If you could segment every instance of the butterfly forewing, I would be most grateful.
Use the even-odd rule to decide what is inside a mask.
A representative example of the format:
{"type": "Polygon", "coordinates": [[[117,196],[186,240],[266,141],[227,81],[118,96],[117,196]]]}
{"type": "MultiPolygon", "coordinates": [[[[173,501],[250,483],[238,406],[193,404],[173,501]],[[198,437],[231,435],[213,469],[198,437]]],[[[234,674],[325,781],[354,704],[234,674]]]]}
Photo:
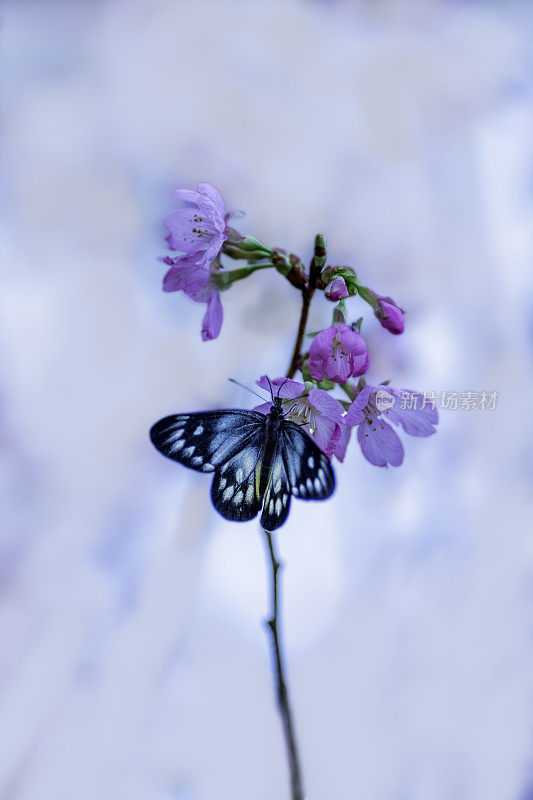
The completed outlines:
{"type": "Polygon", "coordinates": [[[266,417],[258,412],[239,410],[227,410],[174,415],[164,418],[154,425],[150,432],[151,439],[156,448],[164,455],[183,464],[189,468],[208,473],[219,469],[249,445],[262,440],[266,417]]]}
{"type": "Polygon", "coordinates": [[[306,500],[321,500],[326,499],[333,493],[335,486],[335,478],[329,459],[322,452],[309,435],[293,422],[283,420],[281,424],[281,437],[283,441],[283,455],[286,469],[293,496],[306,500]]]}

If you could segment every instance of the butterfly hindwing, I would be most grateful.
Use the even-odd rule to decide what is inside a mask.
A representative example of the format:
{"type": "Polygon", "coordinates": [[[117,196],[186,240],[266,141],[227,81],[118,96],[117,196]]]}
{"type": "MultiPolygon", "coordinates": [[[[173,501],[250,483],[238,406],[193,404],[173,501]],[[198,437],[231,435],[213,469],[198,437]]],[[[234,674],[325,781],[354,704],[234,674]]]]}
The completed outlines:
{"type": "Polygon", "coordinates": [[[333,493],[335,486],[335,480],[334,473],[329,460],[306,432],[300,427],[291,421],[283,420],[281,424],[281,438],[284,444],[283,451],[286,470],[293,495],[303,500],[321,500],[326,499],[333,493]]]}
{"type": "Polygon", "coordinates": [[[265,424],[265,416],[257,412],[241,410],[229,410],[225,411],[212,411],[173,415],[162,419],[153,426],[150,432],[151,439],[156,448],[164,455],[190,468],[207,473],[214,472],[253,442],[262,440],[265,424]]]}
{"type": "Polygon", "coordinates": [[[261,471],[261,463],[263,448],[263,437],[259,436],[250,441],[245,447],[224,463],[216,470],[211,487],[211,497],[213,504],[218,512],[227,519],[235,521],[247,521],[253,519],[261,508],[262,500],[259,490],[261,471]]]}
{"type": "Polygon", "coordinates": [[[264,529],[270,532],[281,526],[285,521],[289,513],[291,494],[291,488],[285,464],[283,436],[278,436],[273,448],[267,485],[264,493],[263,510],[261,517],[261,524],[264,529]]]}

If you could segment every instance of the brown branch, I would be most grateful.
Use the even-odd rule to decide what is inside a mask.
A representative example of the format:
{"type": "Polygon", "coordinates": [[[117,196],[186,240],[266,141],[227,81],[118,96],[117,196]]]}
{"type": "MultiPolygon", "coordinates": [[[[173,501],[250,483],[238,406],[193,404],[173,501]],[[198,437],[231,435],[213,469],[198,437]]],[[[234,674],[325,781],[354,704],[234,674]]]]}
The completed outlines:
{"type": "Polygon", "coordinates": [[[301,350],[311,302],[315,289],[324,287],[321,280],[321,274],[326,258],[326,243],[323,234],[318,234],[315,238],[314,254],[310,266],[308,280],[305,285],[301,287],[302,299],[302,305],[297,333],[293,351],[286,377],[292,378],[301,365],[301,350]]]}
{"type": "Polygon", "coordinates": [[[281,716],[289,764],[291,784],[291,794],[292,800],[304,800],[304,794],[297,747],[291,710],[289,702],[287,684],[285,679],[283,658],[279,635],[278,620],[278,573],[281,566],[275,552],[272,534],[263,529],[266,537],[272,570],[272,601],[271,616],[266,624],[271,634],[274,660],[278,708],[281,716]]]}
{"type": "Polygon", "coordinates": [[[288,378],[293,378],[296,372],[301,367],[301,353],[303,338],[305,333],[311,300],[315,290],[308,285],[302,291],[302,305],[299,323],[294,347],[289,367],[286,376],[288,378]]]}

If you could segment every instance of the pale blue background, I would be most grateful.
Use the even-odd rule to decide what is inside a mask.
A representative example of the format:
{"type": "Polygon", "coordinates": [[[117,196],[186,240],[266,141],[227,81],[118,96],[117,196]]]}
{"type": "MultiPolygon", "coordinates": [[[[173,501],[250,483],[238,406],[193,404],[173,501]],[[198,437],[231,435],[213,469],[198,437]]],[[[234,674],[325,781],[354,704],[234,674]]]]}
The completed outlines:
{"type": "MultiPolygon", "coordinates": [[[[176,206],[169,191],[208,179],[222,191],[229,207],[247,210],[241,229],[309,258],[316,231],[327,234],[331,263],[352,263],[367,284],[396,298],[409,312],[405,336],[392,338],[370,317],[363,327],[374,362],[369,377],[420,390],[499,391],[496,412],[443,412],[439,433],[430,440],[408,440],[404,467],[381,471],[366,463],[355,445],[338,473],[339,491],[329,504],[296,504],[280,536],[290,678],[309,800],[525,800],[532,797],[533,739],[532,353],[533,5],[528,2],[186,2],[166,0],[19,2],[0,3],[0,73],[2,77],[0,363],[0,797],[4,800],[266,800],[287,798],[287,777],[262,621],[266,612],[264,555],[256,524],[233,525],[216,516],[207,501],[208,480],[161,459],[146,439],[150,423],[171,411],[254,404],[254,398],[227,383],[229,375],[250,384],[261,374],[285,371],[298,312],[298,292],[274,275],[262,272],[224,296],[225,323],[219,340],[205,345],[199,338],[202,309],[180,296],[161,293],[162,217],[176,206]]],[[[327,325],[331,306],[317,300],[309,327],[327,325]]]]}

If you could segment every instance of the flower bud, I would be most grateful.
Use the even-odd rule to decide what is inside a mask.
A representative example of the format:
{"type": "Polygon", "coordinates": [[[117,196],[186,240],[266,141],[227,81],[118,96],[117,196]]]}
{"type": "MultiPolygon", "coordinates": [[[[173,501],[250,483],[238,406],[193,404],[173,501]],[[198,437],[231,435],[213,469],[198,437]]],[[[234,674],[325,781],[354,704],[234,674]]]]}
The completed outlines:
{"type": "Polygon", "coordinates": [[[272,262],[275,267],[291,284],[300,289],[304,288],[307,284],[308,277],[305,267],[298,256],[281,248],[274,248],[271,257],[272,262]]]}
{"type": "Polygon", "coordinates": [[[329,300],[336,302],[349,296],[349,293],[345,281],[343,277],[338,276],[326,286],[325,295],[329,300]]]}
{"type": "Polygon", "coordinates": [[[402,333],[404,329],[403,310],[389,297],[383,297],[366,287],[358,285],[357,290],[359,294],[372,308],[376,317],[382,326],[392,333],[397,335],[402,333]]]}
{"type": "Polygon", "coordinates": [[[391,297],[378,297],[380,309],[374,313],[382,326],[390,332],[396,335],[401,334],[404,330],[403,310],[395,304],[391,297]]]}

